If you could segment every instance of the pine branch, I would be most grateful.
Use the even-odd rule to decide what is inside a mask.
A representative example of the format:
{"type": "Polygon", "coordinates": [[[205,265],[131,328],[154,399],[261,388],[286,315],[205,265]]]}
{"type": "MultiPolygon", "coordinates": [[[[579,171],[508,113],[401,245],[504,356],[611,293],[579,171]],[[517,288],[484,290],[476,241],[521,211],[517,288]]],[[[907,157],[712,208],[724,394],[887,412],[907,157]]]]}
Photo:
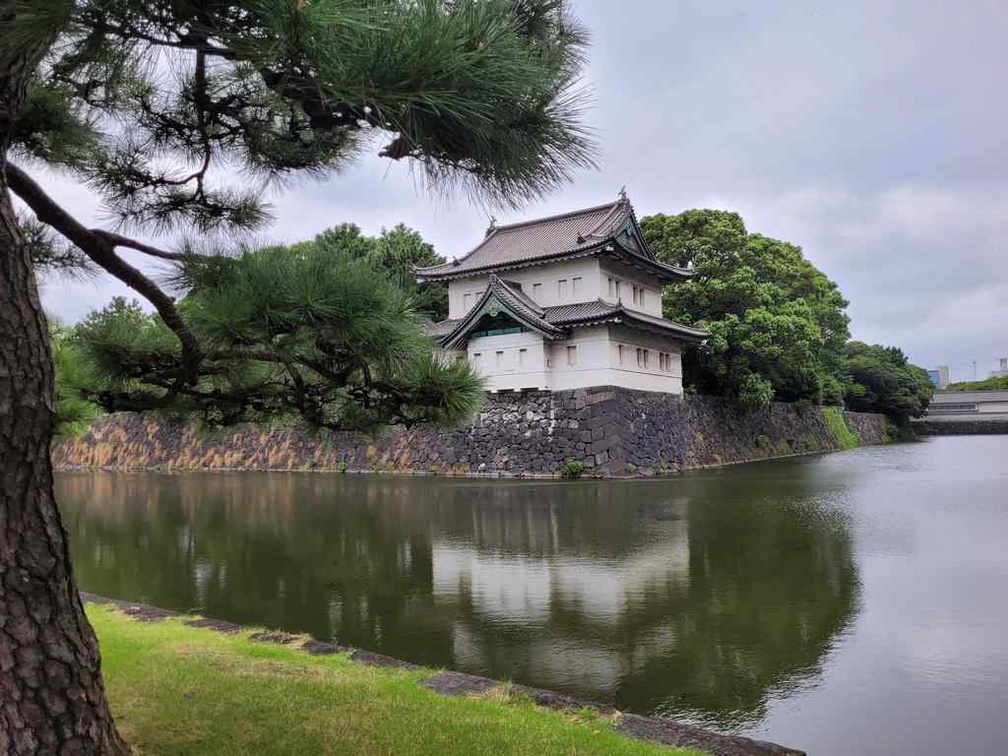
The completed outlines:
{"type": "MultiPolygon", "coordinates": [[[[46,223],[74,244],[95,263],[137,292],[152,304],[164,322],[178,337],[182,350],[182,369],[179,382],[188,383],[195,381],[202,354],[199,343],[177,309],[174,300],[140,271],[115,255],[115,245],[103,236],[88,229],[53,200],[32,178],[13,163],[6,162],[7,185],[35,214],[40,221],[46,223]]],[[[135,249],[138,242],[130,246],[135,249]]]]}
{"type": "Polygon", "coordinates": [[[114,247],[120,246],[132,249],[157,258],[172,261],[180,261],[184,260],[186,256],[184,254],[166,251],[119,234],[101,229],[91,229],[91,232],[106,241],[114,247]]]}

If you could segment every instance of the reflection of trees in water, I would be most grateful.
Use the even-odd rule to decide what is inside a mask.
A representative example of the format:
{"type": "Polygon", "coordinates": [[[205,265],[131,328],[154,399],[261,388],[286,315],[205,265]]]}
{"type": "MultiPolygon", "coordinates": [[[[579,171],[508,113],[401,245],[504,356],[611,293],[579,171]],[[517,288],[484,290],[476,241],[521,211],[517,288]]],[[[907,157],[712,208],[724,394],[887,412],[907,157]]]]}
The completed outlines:
{"type": "Polygon", "coordinates": [[[426,663],[453,666],[612,700],[627,708],[690,712],[723,725],[759,716],[768,694],[814,672],[835,636],[853,614],[857,582],[846,522],[811,502],[800,476],[755,484],[740,470],[655,483],[494,483],[418,478],[268,474],[132,475],[62,475],[58,481],[81,584],[94,591],[243,622],[307,632],[426,663]]]}
{"type": "Polygon", "coordinates": [[[859,586],[848,523],[840,512],[809,499],[780,499],[771,492],[749,492],[744,503],[738,497],[715,489],[703,503],[695,503],[689,509],[690,581],[687,603],[680,612],[670,607],[676,641],[674,653],[648,660],[642,674],[626,682],[621,694],[631,700],[642,694],[637,689],[653,680],[675,680],[656,709],[666,713],[691,712],[698,720],[725,727],[754,723],[763,717],[769,692],[786,693],[820,673],[820,665],[842,631],[849,626],[855,615],[859,586]]]}

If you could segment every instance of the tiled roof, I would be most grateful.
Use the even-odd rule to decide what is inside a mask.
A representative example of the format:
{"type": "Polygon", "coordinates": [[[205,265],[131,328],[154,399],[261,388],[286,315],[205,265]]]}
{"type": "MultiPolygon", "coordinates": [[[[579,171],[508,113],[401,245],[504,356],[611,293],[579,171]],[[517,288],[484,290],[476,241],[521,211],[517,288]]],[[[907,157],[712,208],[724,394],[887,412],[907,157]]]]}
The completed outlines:
{"type": "Polygon", "coordinates": [[[598,299],[593,301],[555,306],[547,308],[546,318],[555,324],[562,325],[611,316],[622,309],[616,305],[598,299]]]}
{"type": "MultiPolygon", "coordinates": [[[[550,217],[493,228],[477,247],[461,258],[440,265],[416,269],[417,276],[422,279],[434,280],[539,262],[592,250],[613,239],[628,220],[635,222],[632,207],[627,199],[621,198],[615,202],[550,217]]],[[[690,276],[691,272],[666,265],[656,260],[650,250],[633,253],[651,267],[682,278],[690,276]]]]}
{"type": "Polygon", "coordinates": [[[479,313],[491,297],[496,297],[499,302],[528,326],[551,338],[558,338],[569,328],[607,322],[618,322],[671,332],[689,341],[701,341],[709,336],[708,332],[634,310],[629,310],[622,305],[607,302],[601,299],[585,302],[541,308],[521,291],[510,286],[495,275],[491,275],[488,288],[479,302],[461,319],[445,320],[430,326],[427,333],[440,339],[445,345],[458,341],[483,316],[479,313]]]}
{"type": "Polygon", "coordinates": [[[589,323],[619,321],[648,326],[672,332],[691,340],[703,340],[709,336],[709,332],[635,310],[630,310],[619,304],[610,303],[598,298],[596,301],[549,307],[545,309],[545,319],[556,325],[567,326],[585,325],[589,323]]]}
{"type": "MultiPolygon", "coordinates": [[[[523,325],[541,333],[549,338],[561,338],[565,332],[559,327],[544,319],[544,310],[520,291],[509,286],[495,275],[491,274],[487,288],[482,297],[461,320],[454,321],[454,326],[441,337],[442,344],[449,346],[461,339],[486,313],[491,299],[496,299],[497,303],[504,308],[523,325]]],[[[435,324],[435,328],[442,327],[441,323],[435,324]]],[[[492,309],[490,313],[497,314],[492,309]]]]}
{"type": "Polygon", "coordinates": [[[441,321],[433,323],[429,323],[426,327],[426,331],[429,336],[436,337],[441,337],[446,335],[452,331],[457,324],[461,322],[461,319],[446,319],[441,321]]]}

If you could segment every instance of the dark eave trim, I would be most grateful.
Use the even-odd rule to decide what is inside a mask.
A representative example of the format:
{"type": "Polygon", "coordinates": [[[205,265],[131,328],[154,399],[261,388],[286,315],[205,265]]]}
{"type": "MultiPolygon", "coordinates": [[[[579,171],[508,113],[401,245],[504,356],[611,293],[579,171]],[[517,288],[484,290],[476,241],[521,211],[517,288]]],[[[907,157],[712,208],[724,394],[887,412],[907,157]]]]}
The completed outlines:
{"type": "Polygon", "coordinates": [[[424,274],[420,268],[415,271],[418,283],[429,282],[437,282],[492,273],[498,271],[511,270],[548,264],[555,262],[592,256],[612,240],[604,239],[593,245],[557,254],[553,254],[498,264],[484,266],[477,268],[470,268],[457,272],[452,271],[434,274],[424,274]]]}

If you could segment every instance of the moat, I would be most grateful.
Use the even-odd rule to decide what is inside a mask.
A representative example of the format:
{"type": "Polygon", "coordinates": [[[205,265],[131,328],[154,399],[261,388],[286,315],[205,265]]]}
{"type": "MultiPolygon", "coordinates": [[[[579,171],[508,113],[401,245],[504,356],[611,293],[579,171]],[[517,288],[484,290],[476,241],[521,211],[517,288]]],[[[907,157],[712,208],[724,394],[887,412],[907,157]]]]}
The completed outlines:
{"type": "Polygon", "coordinates": [[[943,438],[687,474],[658,480],[537,482],[309,473],[59,474],[56,488],[72,543],[77,581],[86,591],[239,622],[302,632],[429,665],[448,667],[587,696],[631,711],[662,714],[807,749],[811,754],[1008,752],[1008,738],[998,718],[1008,709],[1008,556],[1008,436],[943,438]]]}

